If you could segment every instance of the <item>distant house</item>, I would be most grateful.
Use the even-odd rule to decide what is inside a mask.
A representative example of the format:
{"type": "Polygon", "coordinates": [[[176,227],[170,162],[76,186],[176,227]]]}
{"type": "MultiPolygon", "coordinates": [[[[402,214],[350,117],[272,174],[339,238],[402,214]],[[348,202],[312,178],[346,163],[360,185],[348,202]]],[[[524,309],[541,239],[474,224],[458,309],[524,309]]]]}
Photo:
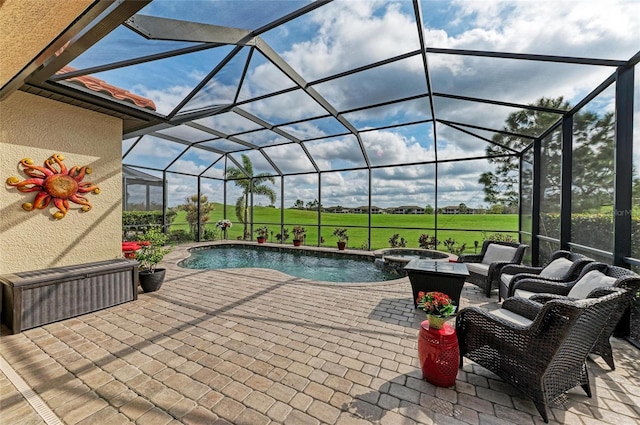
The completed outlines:
{"type": "Polygon", "coordinates": [[[393,213],[396,214],[424,214],[426,210],[422,207],[418,206],[400,206],[396,208],[395,208],[393,213]]]}
{"type": "Polygon", "coordinates": [[[459,205],[455,205],[451,206],[446,206],[441,208],[440,211],[441,214],[460,214],[460,210],[459,205]]]}
{"type": "Polygon", "coordinates": [[[487,211],[486,210],[481,208],[474,209],[474,208],[467,207],[465,212],[461,212],[459,205],[455,205],[453,206],[447,206],[440,208],[439,209],[439,213],[442,214],[483,214],[487,211]]]}
{"type": "Polygon", "coordinates": [[[323,208],[324,211],[328,213],[336,213],[340,214],[341,213],[343,214],[352,212],[351,209],[340,206],[331,206],[333,207],[329,207],[323,208]]]}
{"type": "MultiPolygon", "coordinates": [[[[358,206],[360,207],[353,208],[352,211],[353,213],[368,214],[369,212],[369,207],[367,206],[358,206]]],[[[371,214],[380,214],[383,212],[380,208],[375,206],[371,206],[370,211],[371,209],[371,214]]]]}

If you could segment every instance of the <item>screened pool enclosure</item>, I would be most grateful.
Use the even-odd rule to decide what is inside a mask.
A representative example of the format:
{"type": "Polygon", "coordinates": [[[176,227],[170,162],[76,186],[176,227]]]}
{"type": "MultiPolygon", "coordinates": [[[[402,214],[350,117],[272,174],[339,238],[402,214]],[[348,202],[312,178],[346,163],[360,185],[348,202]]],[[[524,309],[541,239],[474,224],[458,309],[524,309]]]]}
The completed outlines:
{"type": "Polygon", "coordinates": [[[122,118],[123,126],[122,160],[130,180],[123,189],[125,209],[162,209],[168,231],[186,224],[183,214],[169,215],[191,200],[195,207],[207,201],[218,205],[190,238],[207,238],[219,217],[233,221],[233,237],[242,237],[245,228],[235,215],[236,200],[248,191],[247,232],[267,225],[274,235],[298,225],[307,227],[307,245],[335,245],[330,235],[336,226],[349,228],[351,248],[374,248],[394,234],[407,235],[407,246],[418,246],[414,234],[474,241],[495,233],[510,234],[530,246],[530,260],[535,263],[557,248],[571,249],[619,265],[640,267],[640,84],[634,76],[640,57],[640,2],[599,3],[588,1],[557,2],[321,1],[105,1],[90,24],[66,45],[65,49],[28,78],[22,89],[122,118]],[[124,97],[85,83],[89,76],[130,92],[124,97]]]}

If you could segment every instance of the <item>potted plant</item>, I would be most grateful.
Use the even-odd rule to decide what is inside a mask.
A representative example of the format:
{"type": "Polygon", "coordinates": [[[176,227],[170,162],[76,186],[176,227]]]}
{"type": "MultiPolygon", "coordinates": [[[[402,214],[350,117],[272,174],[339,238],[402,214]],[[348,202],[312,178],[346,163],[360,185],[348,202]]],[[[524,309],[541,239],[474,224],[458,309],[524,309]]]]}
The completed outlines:
{"type": "Polygon", "coordinates": [[[284,227],[282,229],[282,233],[279,233],[275,235],[276,239],[277,240],[281,243],[285,243],[289,238],[288,228],[284,227]]]}
{"type": "Polygon", "coordinates": [[[162,268],[157,268],[157,264],[171,251],[171,247],[165,247],[168,240],[168,236],[162,232],[159,227],[152,227],[139,237],[140,242],[140,249],[135,253],[135,258],[140,264],[139,281],[144,292],[151,292],[159,290],[165,278],[166,269],[162,268]]]}
{"type": "Polygon", "coordinates": [[[293,241],[294,246],[300,246],[302,243],[304,239],[306,233],[306,229],[304,227],[300,226],[295,226],[293,229],[294,238],[293,241]]]}
{"type": "Polygon", "coordinates": [[[232,227],[232,223],[230,220],[226,219],[221,219],[216,223],[216,227],[219,231],[221,240],[222,238],[226,239],[227,231],[227,229],[232,227]]]}
{"type": "Polygon", "coordinates": [[[265,226],[258,228],[255,232],[257,235],[257,239],[258,243],[264,243],[266,240],[269,234],[269,228],[266,226],[265,226]]]}
{"type": "Polygon", "coordinates": [[[456,310],[456,306],[448,295],[438,291],[428,292],[420,291],[416,300],[418,308],[422,309],[427,315],[427,319],[431,328],[438,329],[442,328],[446,319],[454,314],[456,310]]]}
{"type": "Polygon", "coordinates": [[[335,228],[333,234],[333,236],[337,237],[338,239],[337,245],[339,250],[344,250],[346,246],[346,243],[348,240],[347,228],[335,228]]]}
{"type": "Polygon", "coordinates": [[[418,334],[418,362],[422,370],[423,378],[434,385],[442,387],[450,387],[456,384],[458,361],[460,357],[458,341],[455,332],[450,325],[445,323],[445,319],[455,314],[456,306],[447,294],[435,291],[429,292],[420,291],[415,302],[427,315],[427,319],[420,324],[420,330],[418,334]]]}

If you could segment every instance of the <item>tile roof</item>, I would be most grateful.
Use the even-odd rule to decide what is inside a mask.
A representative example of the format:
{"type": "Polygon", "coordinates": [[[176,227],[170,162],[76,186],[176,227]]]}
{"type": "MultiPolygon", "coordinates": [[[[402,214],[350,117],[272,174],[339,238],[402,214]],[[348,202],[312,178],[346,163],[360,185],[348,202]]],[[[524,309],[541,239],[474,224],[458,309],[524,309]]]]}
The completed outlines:
{"type": "MultiPolygon", "coordinates": [[[[72,77],[64,81],[82,86],[93,91],[106,94],[116,99],[121,100],[135,104],[137,106],[155,111],[156,107],[155,103],[150,99],[131,93],[124,89],[112,85],[100,79],[87,75],[81,75],[83,76],[72,77]]],[[[63,74],[77,70],[69,66],[65,66],[55,74],[63,74]]]]}

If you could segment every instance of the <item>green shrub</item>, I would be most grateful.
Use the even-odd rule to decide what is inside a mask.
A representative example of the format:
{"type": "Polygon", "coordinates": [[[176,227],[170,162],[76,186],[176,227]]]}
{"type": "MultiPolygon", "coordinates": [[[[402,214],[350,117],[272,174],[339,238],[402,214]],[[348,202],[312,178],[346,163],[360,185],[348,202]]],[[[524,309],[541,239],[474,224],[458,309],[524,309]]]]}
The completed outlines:
{"type": "Polygon", "coordinates": [[[171,247],[165,247],[168,241],[169,237],[161,231],[161,227],[154,226],[149,228],[146,232],[139,236],[139,241],[144,242],[141,247],[136,253],[135,259],[139,261],[141,270],[148,270],[153,274],[157,265],[163,258],[167,254],[171,251],[171,247]]]}
{"type": "Polygon", "coordinates": [[[419,237],[418,241],[419,245],[420,248],[425,249],[435,250],[437,247],[441,242],[437,240],[435,236],[430,236],[427,234],[421,234],[419,237]]]}
{"type": "Polygon", "coordinates": [[[406,247],[406,241],[405,239],[400,237],[398,233],[395,233],[388,241],[389,243],[391,248],[402,248],[406,247]]]}
{"type": "MultiPolygon", "coordinates": [[[[613,250],[613,235],[614,217],[613,213],[609,214],[598,213],[594,214],[583,213],[581,214],[573,214],[571,218],[571,238],[572,242],[591,247],[607,251],[613,250]]],[[[546,229],[546,234],[551,237],[559,237],[560,217],[556,212],[549,214],[541,214],[541,228],[546,229]],[[555,229],[555,232],[549,232],[549,229],[555,229]]],[[[636,258],[640,256],[640,216],[632,215],[631,232],[632,254],[636,258]]],[[[541,258],[548,258],[552,252],[542,252],[542,245],[553,246],[550,244],[541,244],[541,258]]]]}
{"type": "Polygon", "coordinates": [[[460,255],[464,252],[466,248],[466,244],[464,244],[457,246],[456,245],[457,242],[453,239],[449,238],[443,241],[443,243],[449,252],[455,255],[460,255]]]}
{"type": "Polygon", "coordinates": [[[514,243],[518,240],[513,236],[509,234],[501,233],[494,233],[487,235],[486,232],[482,232],[483,236],[483,240],[488,240],[506,242],[514,243]]]}
{"type": "MultiPolygon", "coordinates": [[[[155,211],[122,211],[123,240],[137,240],[139,236],[153,226],[162,226],[163,213],[157,210],[155,211]]],[[[168,210],[166,215],[167,225],[168,226],[172,224],[176,216],[176,212],[172,210],[168,210]]]]}
{"type": "Polygon", "coordinates": [[[171,242],[176,243],[192,242],[193,240],[191,235],[186,230],[182,229],[178,229],[176,230],[172,230],[169,235],[171,242]]]}
{"type": "Polygon", "coordinates": [[[207,241],[213,241],[217,240],[219,235],[221,234],[221,231],[217,230],[217,228],[210,228],[208,227],[204,229],[202,240],[207,241]]]}
{"type": "Polygon", "coordinates": [[[285,243],[289,238],[290,236],[288,232],[288,228],[285,227],[282,229],[282,233],[279,233],[275,235],[276,239],[277,240],[281,243],[285,243]]]}

